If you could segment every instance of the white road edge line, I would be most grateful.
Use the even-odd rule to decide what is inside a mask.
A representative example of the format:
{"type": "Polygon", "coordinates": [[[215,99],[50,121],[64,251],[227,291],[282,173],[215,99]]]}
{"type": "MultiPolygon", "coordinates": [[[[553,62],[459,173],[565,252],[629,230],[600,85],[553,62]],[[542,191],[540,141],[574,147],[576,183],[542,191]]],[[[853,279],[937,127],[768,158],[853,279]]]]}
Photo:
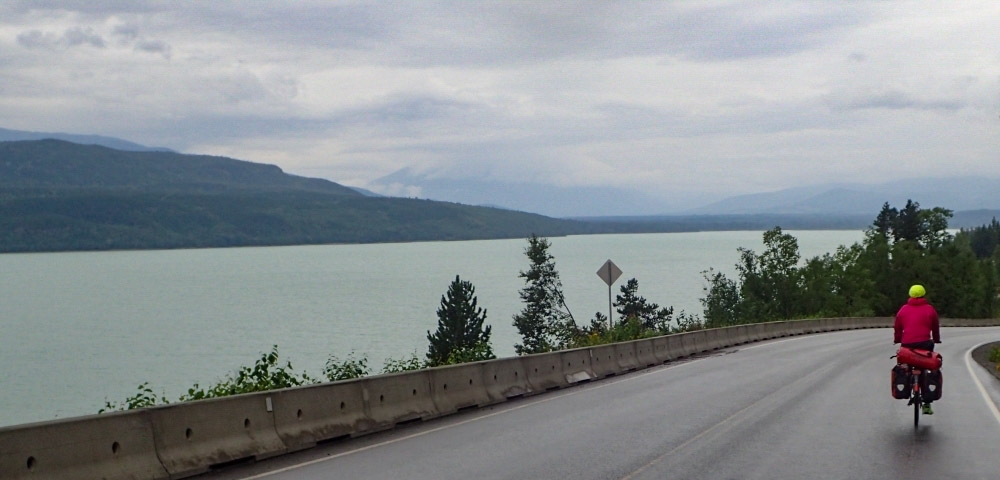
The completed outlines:
{"type": "Polygon", "coordinates": [[[968,370],[972,378],[980,392],[984,400],[989,407],[998,423],[1000,423],[1000,412],[982,383],[979,379],[971,364],[971,354],[974,349],[989,342],[985,342],[972,347],[966,352],[965,361],[968,370]]]}
{"type": "Polygon", "coordinates": [[[729,348],[737,348],[740,350],[750,350],[763,347],[775,345],[799,339],[806,337],[806,335],[800,335],[788,338],[772,339],[767,339],[755,342],[759,344],[748,346],[740,346],[726,347],[729,348]]]}

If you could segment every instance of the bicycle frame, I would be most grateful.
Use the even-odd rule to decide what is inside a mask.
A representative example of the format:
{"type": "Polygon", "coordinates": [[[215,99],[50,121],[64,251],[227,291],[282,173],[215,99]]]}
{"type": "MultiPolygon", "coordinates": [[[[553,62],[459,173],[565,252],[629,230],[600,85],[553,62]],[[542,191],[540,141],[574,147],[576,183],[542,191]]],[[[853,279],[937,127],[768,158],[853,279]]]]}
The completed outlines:
{"type": "Polygon", "coordinates": [[[912,391],[908,405],[912,405],[914,413],[914,428],[918,427],[921,408],[923,401],[921,387],[921,382],[924,371],[923,369],[907,365],[910,375],[910,380],[912,391]]]}

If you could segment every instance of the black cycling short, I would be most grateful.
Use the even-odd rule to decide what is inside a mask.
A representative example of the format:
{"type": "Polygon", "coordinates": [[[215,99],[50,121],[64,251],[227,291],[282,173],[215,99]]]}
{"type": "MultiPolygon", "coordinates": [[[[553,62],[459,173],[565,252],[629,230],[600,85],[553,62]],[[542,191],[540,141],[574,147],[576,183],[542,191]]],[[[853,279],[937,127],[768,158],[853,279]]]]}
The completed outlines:
{"type": "Polygon", "coordinates": [[[914,349],[921,349],[930,351],[934,351],[934,343],[931,339],[927,341],[910,343],[902,344],[903,347],[914,349]]]}

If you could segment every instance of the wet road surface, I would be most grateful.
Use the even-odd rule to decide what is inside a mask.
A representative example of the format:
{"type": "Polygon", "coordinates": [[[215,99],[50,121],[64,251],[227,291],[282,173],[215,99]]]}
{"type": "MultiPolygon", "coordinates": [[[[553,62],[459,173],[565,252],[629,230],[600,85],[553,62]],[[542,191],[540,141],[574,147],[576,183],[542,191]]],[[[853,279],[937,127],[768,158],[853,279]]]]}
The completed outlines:
{"type": "Polygon", "coordinates": [[[935,415],[921,417],[919,429],[913,426],[912,409],[890,396],[889,376],[893,361],[892,329],[873,329],[800,336],[730,348],[699,357],[431,421],[412,424],[387,432],[323,445],[310,450],[206,475],[214,479],[322,480],[341,479],[605,479],[616,480],[677,479],[876,479],[897,478],[1000,479],[1000,382],[967,358],[972,347],[1000,339],[1000,328],[942,328],[943,343],[937,349],[945,357],[943,398],[934,405],[935,415]]]}

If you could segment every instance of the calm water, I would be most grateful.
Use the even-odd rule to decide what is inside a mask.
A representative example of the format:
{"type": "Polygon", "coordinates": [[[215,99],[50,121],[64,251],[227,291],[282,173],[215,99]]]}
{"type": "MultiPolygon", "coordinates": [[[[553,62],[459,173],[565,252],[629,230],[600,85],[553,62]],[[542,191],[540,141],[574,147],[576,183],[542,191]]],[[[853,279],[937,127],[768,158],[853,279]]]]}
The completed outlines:
{"type": "MultiPolygon", "coordinates": [[[[145,381],[173,402],[193,384],[209,385],[243,365],[249,366],[275,343],[284,359],[291,360],[296,369],[319,377],[328,355],[343,357],[353,351],[367,356],[373,369],[379,370],[387,357],[398,359],[427,352],[426,331],[436,329],[436,307],[456,274],[475,284],[479,305],[487,309],[487,322],[493,326],[493,347],[498,356],[510,356],[519,338],[510,318],[521,309],[518,272],[529,267],[523,251],[528,242],[518,240],[153,251],[61,253],[0,255],[0,426],[96,413],[108,399],[119,403],[145,381]]],[[[761,251],[761,232],[711,232],[664,234],[578,236],[549,239],[569,305],[578,322],[587,324],[597,310],[607,315],[608,288],[594,273],[609,258],[624,271],[613,292],[630,277],[639,280],[639,294],[658,304],[700,315],[704,283],[701,272],[711,267],[731,274],[741,246],[761,251]]],[[[805,259],[863,239],[861,231],[793,231],[805,259]]]]}

